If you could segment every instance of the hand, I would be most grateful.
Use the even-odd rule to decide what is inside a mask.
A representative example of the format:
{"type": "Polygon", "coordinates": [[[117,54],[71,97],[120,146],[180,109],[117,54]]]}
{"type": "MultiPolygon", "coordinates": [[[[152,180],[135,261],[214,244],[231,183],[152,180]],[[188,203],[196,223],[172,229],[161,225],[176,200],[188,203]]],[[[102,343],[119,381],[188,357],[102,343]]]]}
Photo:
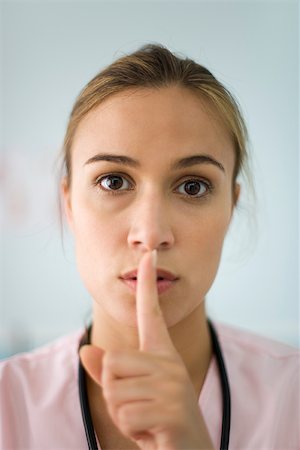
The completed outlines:
{"type": "Polygon", "coordinates": [[[199,407],[195,391],[186,368],[180,356],[172,343],[159,303],[156,280],[156,269],[152,261],[152,252],[147,252],[141,259],[138,270],[138,276],[136,302],[139,339],[139,350],[121,351],[104,351],[92,346],[83,346],[80,351],[80,356],[82,363],[90,375],[102,388],[108,411],[114,423],[125,436],[136,442],[139,448],[146,450],[205,449],[213,449],[212,443],[199,407]]]}

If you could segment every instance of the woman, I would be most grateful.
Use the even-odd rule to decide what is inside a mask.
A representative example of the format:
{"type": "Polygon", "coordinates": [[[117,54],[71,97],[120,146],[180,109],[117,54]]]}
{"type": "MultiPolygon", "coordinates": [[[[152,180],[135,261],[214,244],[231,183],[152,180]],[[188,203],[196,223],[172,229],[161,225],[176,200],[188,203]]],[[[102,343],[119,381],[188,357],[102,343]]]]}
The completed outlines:
{"type": "Polygon", "coordinates": [[[60,184],[67,220],[74,239],[79,273],[93,300],[93,318],[90,327],[28,354],[13,357],[1,364],[1,448],[60,449],[88,448],[121,449],[279,449],[299,449],[297,397],[298,353],[290,347],[208,320],[205,309],[205,297],[215,278],[219,265],[223,243],[240,195],[239,175],[247,166],[247,131],[237,104],[231,95],[208,70],[191,60],[177,57],[161,45],[147,45],[130,55],[122,57],[97,75],[81,92],[71,113],[63,148],[65,173],[60,184]]]}

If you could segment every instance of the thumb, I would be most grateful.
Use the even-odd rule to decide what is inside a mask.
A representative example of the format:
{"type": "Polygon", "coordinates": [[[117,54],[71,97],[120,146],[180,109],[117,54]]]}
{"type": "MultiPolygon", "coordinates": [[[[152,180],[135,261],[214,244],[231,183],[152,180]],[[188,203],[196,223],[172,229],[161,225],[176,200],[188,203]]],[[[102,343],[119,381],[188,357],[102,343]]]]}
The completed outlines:
{"type": "Polygon", "coordinates": [[[82,364],[85,369],[91,378],[100,386],[102,386],[102,361],[105,351],[95,346],[91,345],[83,345],[79,351],[79,356],[82,364]]]}

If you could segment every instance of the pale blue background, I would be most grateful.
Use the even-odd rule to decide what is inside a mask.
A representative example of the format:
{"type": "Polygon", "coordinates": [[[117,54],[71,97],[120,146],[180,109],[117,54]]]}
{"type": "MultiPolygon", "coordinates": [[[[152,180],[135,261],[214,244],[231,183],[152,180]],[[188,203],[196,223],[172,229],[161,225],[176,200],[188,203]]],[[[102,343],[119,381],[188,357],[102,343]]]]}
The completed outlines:
{"type": "Polygon", "coordinates": [[[65,255],[62,249],[58,225],[56,180],[54,162],[62,142],[68,115],[75,98],[85,83],[102,68],[123,54],[134,50],[147,42],[160,42],[174,51],[190,57],[207,66],[232,92],[241,104],[250,131],[257,196],[257,228],[248,226],[251,205],[237,214],[224,249],[223,258],[216,281],[208,296],[208,311],[212,318],[294,345],[299,346],[298,229],[298,152],[299,6],[297,1],[183,1],[121,2],[83,1],[7,1],[1,3],[2,30],[1,67],[2,160],[0,173],[1,193],[1,261],[0,352],[2,356],[33,348],[80,327],[88,320],[91,301],[78,275],[74,260],[72,241],[67,236],[65,255]]]}

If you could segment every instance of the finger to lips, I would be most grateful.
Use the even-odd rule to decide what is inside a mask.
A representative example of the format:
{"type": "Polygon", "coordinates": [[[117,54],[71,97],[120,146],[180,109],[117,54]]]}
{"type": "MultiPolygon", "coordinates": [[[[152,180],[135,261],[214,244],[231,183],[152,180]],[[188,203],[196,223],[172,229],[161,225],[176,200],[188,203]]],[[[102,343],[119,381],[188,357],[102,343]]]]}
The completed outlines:
{"type": "Polygon", "coordinates": [[[159,303],[159,297],[157,289],[156,263],[157,251],[153,250],[154,251],[145,253],[141,259],[138,269],[136,303],[137,301],[137,319],[139,336],[140,350],[146,351],[163,352],[167,350],[174,349],[159,303]]]}

